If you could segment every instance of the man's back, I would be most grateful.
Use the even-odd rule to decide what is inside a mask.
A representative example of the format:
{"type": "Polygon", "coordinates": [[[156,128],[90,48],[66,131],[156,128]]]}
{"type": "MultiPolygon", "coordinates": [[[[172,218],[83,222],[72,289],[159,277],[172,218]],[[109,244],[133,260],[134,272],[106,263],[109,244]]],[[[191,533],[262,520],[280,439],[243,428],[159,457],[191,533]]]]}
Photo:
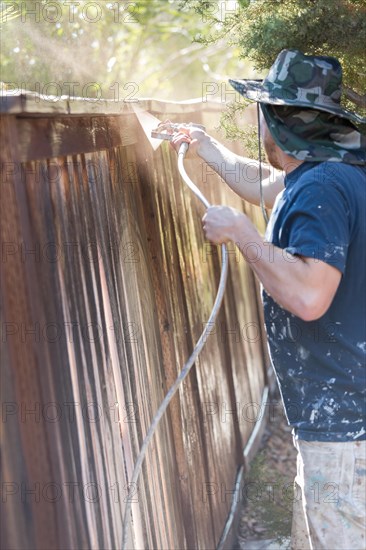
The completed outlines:
{"type": "Polygon", "coordinates": [[[319,441],[344,441],[366,439],[364,404],[365,400],[366,304],[365,288],[366,272],[366,168],[342,163],[325,162],[320,164],[306,162],[286,176],[285,188],[276,201],[266,235],[266,239],[283,250],[289,261],[294,261],[293,255],[312,257],[332,265],[341,271],[343,275],[332,304],[324,315],[315,321],[304,321],[280,307],[267,293],[263,293],[266,323],[272,359],[276,370],[289,420],[301,439],[319,441]]]}

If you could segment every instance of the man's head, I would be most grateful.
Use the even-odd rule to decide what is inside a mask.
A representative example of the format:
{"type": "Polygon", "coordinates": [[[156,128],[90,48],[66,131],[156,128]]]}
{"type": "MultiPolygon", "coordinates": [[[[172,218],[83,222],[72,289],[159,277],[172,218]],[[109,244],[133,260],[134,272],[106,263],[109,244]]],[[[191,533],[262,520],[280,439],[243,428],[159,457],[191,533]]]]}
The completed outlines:
{"type": "MultiPolygon", "coordinates": [[[[362,165],[366,165],[366,119],[343,108],[340,103],[342,78],[342,70],[339,61],[333,57],[319,56],[307,56],[296,50],[282,50],[263,82],[248,80],[229,80],[232,86],[242,95],[259,103],[270,133],[276,145],[287,155],[301,161],[321,162],[326,161],[343,162],[362,165]],[[353,124],[360,123],[361,132],[353,124]]],[[[274,162],[278,163],[278,152],[269,137],[265,135],[266,145],[274,162]]]]}

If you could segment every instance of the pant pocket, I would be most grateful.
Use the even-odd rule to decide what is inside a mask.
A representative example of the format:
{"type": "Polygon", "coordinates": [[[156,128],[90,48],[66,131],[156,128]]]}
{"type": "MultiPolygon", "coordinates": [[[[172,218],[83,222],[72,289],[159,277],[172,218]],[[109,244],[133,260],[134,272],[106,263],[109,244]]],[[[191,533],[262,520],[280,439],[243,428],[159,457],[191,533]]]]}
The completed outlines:
{"type": "Polygon", "coordinates": [[[353,478],[351,494],[352,496],[352,500],[357,504],[365,506],[366,504],[366,458],[356,458],[355,461],[354,473],[353,478]]]}

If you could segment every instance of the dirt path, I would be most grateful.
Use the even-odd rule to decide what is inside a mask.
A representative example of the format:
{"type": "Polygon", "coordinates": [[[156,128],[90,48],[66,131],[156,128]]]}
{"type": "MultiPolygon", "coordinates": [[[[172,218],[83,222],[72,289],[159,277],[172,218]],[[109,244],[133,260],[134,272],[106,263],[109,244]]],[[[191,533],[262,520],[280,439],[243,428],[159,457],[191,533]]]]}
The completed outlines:
{"type": "Polygon", "coordinates": [[[290,537],[292,516],[293,482],[296,471],[296,452],[293,446],[291,431],[287,424],[280,399],[276,398],[270,408],[270,416],[266,431],[263,437],[261,449],[257,456],[253,461],[245,483],[243,494],[243,506],[238,533],[237,549],[262,548],[286,548],[290,537]],[[260,546],[259,541],[273,541],[272,545],[260,546]],[[251,541],[258,541],[258,546],[252,544],[251,541]]]}

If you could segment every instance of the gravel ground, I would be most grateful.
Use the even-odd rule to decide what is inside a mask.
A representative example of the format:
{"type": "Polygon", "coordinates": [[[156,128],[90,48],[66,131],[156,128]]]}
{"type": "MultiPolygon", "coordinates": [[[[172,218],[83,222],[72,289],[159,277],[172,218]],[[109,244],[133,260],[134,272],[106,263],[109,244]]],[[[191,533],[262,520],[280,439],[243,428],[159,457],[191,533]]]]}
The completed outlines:
{"type": "Polygon", "coordinates": [[[292,443],[291,429],[287,425],[280,399],[276,397],[273,401],[273,407],[270,411],[270,415],[259,453],[251,463],[251,468],[246,478],[243,494],[243,501],[236,549],[273,548],[289,548],[292,515],[293,483],[296,472],[296,452],[292,443]]]}

